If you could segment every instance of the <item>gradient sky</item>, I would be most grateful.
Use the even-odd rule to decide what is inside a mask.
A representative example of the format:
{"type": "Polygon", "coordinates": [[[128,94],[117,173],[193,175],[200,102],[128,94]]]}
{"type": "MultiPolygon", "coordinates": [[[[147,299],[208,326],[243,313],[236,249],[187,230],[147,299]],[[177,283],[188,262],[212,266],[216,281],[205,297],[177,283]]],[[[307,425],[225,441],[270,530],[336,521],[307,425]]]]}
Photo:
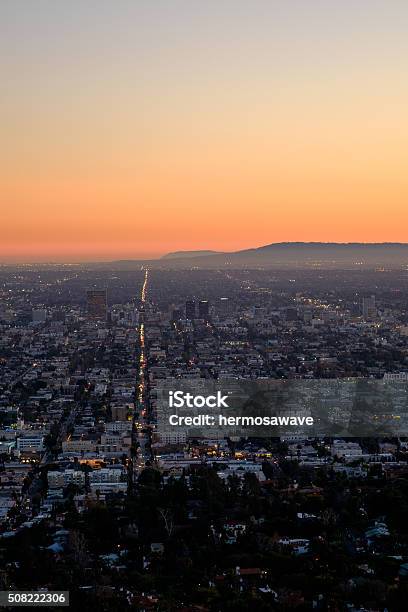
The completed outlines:
{"type": "Polygon", "coordinates": [[[77,261],[158,255],[171,250],[207,248],[231,250],[280,241],[408,241],[408,2],[404,0],[68,0],[1,0],[0,5],[0,144],[0,261],[77,261]]]}

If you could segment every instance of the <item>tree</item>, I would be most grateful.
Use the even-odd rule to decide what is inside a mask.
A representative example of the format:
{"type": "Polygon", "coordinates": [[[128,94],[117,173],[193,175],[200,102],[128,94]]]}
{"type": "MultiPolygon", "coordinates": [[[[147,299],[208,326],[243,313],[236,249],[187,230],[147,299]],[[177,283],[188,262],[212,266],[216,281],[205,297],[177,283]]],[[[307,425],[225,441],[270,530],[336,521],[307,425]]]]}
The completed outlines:
{"type": "Polygon", "coordinates": [[[160,515],[163,521],[166,532],[169,538],[170,537],[171,537],[173,530],[174,526],[173,513],[169,508],[165,509],[161,508],[158,508],[159,515],[160,515]]]}

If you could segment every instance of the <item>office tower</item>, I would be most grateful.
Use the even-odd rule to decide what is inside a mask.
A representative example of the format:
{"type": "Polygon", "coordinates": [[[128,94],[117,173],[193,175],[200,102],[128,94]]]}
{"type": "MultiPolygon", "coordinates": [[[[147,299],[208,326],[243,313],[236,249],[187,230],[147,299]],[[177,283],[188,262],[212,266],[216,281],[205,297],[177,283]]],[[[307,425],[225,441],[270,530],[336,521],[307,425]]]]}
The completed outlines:
{"type": "Polygon", "coordinates": [[[199,303],[198,307],[199,313],[199,318],[207,321],[209,318],[209,304],[208,300],[201,300],[199,303]]]}
{"type": "Polygon", "coordinates": [[[217,309],[221,315],[228,315],[231,311],[231,302],[229,298],[227,297],[221,297],[219,300],[218,305],[218,309],[217,309]]]}
{"type": "Polygon", "coordinates": [[[107,290],[106,289],[102,290],[87,290],[87,311],[88,315],[92,318],[98,319],[98,318],[106,320],[107,310],[107,290]]]}
{"type": "Polygon", "coordinates": [[[8,323],[12,322],[16,317],[16,313],[15,311],[10,309],[5,309],[7,310],[3,310],[0,314],[0,320],[4,321],[8,323]]]}
{"type": "Polygon", "coordinates": [[[128,406],[126,405],[121,404],[117,405],[112,405],[111,408],[112,421],[127,421],[128,415],[128,406]]]}
{"type": "Polygon", "coordinates": [[[303,312],[303,319],[305,323],[309,323],[312,321],[313,317],[313,312],[310,310],[308,309],[303,312]]]}
{"type": "Polygon", "coordinates": [[[196,318],[196,304],[194,300],[188,300],[190,301],[186,301],[185,308],[186,318],[192,320],[196,318]]]}
{"type": "Polygon", "coordinates": [[[66,316],[64,311],[62,310],[54,310],[52,313],[52,321],[57,322],[65,322],[65,320],[66,316]]]}
{"type": "Polygon", "coordinates": [[[47,317],[47,311],[44,309],[33,309],[32,312],[32,319],[33,323],[38,324],[44,323],[46,321],[47,317]]]}
{"type": "Polygon", "coordinates": [[[298,313],[296,308],[287,308],[286,311],[286,320],[291,322],[299,320],[298,319],[298,313]]]}
{"type": "Polygon", "coordinates": [[[377,313],[375,296],[373,294],[372,296],[364,297],[362,299],[362,313],[364,320],[370,321],[377,317],[377,313]]]}
{"type": "Polygon", "coordinates": [[[179,321],[181,318],[182,320],[182,310],[180,309],[174,309],[172,312],[171,316],[171,320],[174,321],[179,321]]]}
{"type": "Polygon", "coordinates": [[[337,319],[338,316],[336,311],[327,309],[328,310],[323,310],[321,317],[325,323],[335,323],[337,319]]]}

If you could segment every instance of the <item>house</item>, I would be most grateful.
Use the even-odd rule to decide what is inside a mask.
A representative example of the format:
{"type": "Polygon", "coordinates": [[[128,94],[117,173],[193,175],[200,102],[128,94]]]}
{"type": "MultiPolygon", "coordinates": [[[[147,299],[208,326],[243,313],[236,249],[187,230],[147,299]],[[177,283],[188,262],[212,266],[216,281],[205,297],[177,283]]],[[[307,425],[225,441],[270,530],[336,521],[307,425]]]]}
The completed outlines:
{"type": "Polygon", "coordinates": [[[290,550],[293,554],[297,556],[309,553],[310,539],[298,538],[280,538],[277,543],[282,547],[290,550]]]}

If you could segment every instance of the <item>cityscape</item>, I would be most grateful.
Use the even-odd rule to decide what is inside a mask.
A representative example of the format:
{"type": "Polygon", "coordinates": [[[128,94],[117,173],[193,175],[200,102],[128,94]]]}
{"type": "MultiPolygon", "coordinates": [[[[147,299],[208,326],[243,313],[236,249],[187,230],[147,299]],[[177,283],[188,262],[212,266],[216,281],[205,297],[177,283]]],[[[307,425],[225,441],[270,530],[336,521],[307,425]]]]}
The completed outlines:
{"type": "Polygon", "coordinates": [[[157,426],[157,392],[167,381],[287,379],[300,380],[359,378],[408,381],[408,290],[406,269],[356,270],[181,269],[95,270],[84,265],[28,265],[1,268],[0,415],[1,486],[0,491],[0,541],[2,590],[70,591],[70,606],[85,610],[96,604],[101,610],[245,610],[254,605],[261,610],[402,610],[408,587],[408,438],[337,438],[294,435],[256,438],[186,437],[184,432],[162,433],[157,426]]]}
{"type": "Polygon", "coordinates": [[[408,0],[165,0],[3,0],[0,4],[1,133],[0,164],[0,610],[36,606],[86,612],[404,612],[408,611],[408,35],[408,0]]]}

